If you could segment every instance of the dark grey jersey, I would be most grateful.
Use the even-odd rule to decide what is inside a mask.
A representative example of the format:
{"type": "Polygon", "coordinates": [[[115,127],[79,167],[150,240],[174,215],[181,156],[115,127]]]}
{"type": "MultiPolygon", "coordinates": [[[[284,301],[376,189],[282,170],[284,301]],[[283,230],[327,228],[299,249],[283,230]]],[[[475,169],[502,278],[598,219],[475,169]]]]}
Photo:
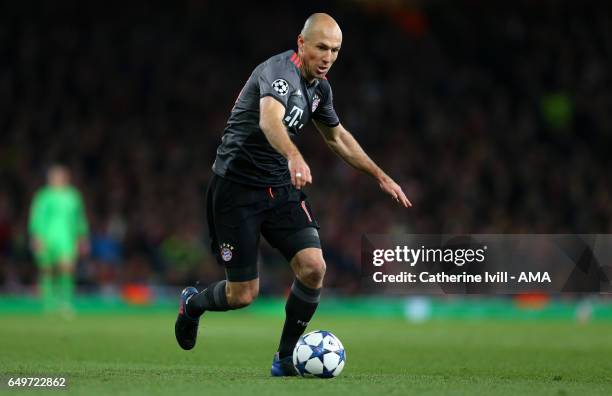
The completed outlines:
{"type": "Polygon", "coordinates": [[[335,126],[340,123],[334,109],[331,87],[327,80],[316,80],[310,85],[302,77],[299,69],[300,61],[296,53],[291,50],[274,56],[256,67],[241,91],[232,110],[213,164],[213,171],[220,176],[238,183],[261,187],[275,187],[291,184],[287,160],[272,147],[259,127],[260,113],[259,101],[262,97],[271,96],[285,106],[283,122],[291,139],[294,140],[306,123],[312,118],[329,126],[335,126]]]}

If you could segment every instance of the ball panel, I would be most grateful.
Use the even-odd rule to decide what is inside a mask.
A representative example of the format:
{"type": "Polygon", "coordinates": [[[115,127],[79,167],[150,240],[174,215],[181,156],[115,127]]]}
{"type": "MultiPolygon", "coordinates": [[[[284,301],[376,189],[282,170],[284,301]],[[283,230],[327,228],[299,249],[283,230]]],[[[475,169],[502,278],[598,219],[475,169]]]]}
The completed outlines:
{"type": "Polygon", "coordinates": [[[340,345],[338,341],[334,335],[328,334],[323,339],[323,348],[330,351],[337,351],[340,349],[340,345]]]}
{"type": "Polygon", "coordinates": [[[312,358],[306,362],[305,369],[308,373],[315,375],[319,375],[323,373],[323,365],[322,361],[318,358],[312,358]]]}
{"type": "Polygon", "coordinates": [[[300,345],[295,349],[294,353],[294,357],[295,356],[298,363],[305,362],[312,356],[312,350],[310,346],[306,345],[300,345]]]}
{"type": "Polygon", "coordinates": [[[325,368],[325,366],[324,365],[323,373],[317,376],[320,378],[328,379],[330,378],[334,378],[333,373],[325,368]]]}
{"type": "Polygon", "coordinates": [[[342,372],[345,365],[345,361],[343,359],[338,365],[334,371],[333,371],[332,375],[335,377],[337,377],[342,372]]]}
{"type": "Polygon", "coordinates": [[[312,354],[310,358],[312,358],[316,357],[320,359],[322,359],[324,354],[325,354],[325,350],[322,348],[318,346],[308,346],[311,348],[312,354]]]}
{"type": "Polygon", "coordinates": [[[339,351],[340,350],[344,351],[345,349],[342,343],[338,338],[334,336],[339,347],[339,351]]]}
{"type": "Polygon", "coordinates": [[[342,361],[346,360],[346,353],[345,348],[344,350],[343,348],[338,351],[337,352],[340,357],[342,361]]]}
{"type": "Polygon", "coordinates": [[[305,368],[306,362],[302,362],[302,363],[295,364],[295,366],[298,372],[301,376],[303,376],[307,375],[306,369],[305,368]]]}
{"type": "Polygon", "coordinates": [[[334,352],[329,352],[331,353],[326,353],[323,358],[323,363],[326,369],[330,371],[332,371],[336,369],[341,360],[339,355],[338,354],[334,352]]]}
{"type": "Polygon", "coordinates": [[[305,343],[306,343],[310,345],[316,346],[320,345],[323,339],[323,335],[319,332],[314,332],[307,334],[304,338],[305,343]]]}

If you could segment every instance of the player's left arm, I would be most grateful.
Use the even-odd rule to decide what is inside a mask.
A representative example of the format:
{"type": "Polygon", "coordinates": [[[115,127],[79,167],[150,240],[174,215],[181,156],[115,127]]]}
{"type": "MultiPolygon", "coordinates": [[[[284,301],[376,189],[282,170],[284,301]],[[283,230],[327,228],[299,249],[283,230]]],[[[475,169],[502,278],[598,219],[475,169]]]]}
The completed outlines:
{"type": "Polygon", "coordinates": [[[87,218],[86,213],[84,202],[82,197],[80,193],[75,190],[75,195],[77,206],[77,216],[76,223],[77,229],[76,231],[79,238],[79,249],[81,254],[85,256],[89,255],[90,251],[89,236],[89,226],[87,218]]]}
{"type": "Polygon", "coordinates": [[[377,180],[381,189],[390,196],[405,207],[413,206],[404,193],[401,187],[378,166],[365,152],[350,132],[345,129],[341,124],[334,126],[329,126],[319,121],[313,120],[313,123],[322,135],[326,143],[330,148],[334,152],[350,165],[357,169],[369,174],[377,180]]]}

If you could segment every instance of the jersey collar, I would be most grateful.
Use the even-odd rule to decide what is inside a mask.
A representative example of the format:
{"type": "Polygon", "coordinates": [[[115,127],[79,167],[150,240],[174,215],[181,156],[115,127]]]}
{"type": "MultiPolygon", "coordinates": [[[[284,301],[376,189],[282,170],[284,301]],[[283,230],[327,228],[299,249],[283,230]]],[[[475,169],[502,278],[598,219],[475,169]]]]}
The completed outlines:
{"type": "Polygon", "coordinates": [[[302,79],[308,88],[312,88],[317,86],[319,83],[319,79],[315,78],[315,80],[311,83],[310,83],[304,79],[301,73],[301,69],[300,68],[302,64],[302,62],[297,53],[294,51],[290,58],[290,60],[294,65],[297,69],[301,79],[302,79]]]}

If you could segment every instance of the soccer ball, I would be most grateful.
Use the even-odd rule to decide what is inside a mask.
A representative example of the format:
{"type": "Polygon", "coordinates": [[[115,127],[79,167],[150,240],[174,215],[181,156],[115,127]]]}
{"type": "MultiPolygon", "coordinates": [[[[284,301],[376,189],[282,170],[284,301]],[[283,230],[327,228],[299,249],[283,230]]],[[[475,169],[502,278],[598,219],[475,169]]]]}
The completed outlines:
{"type": "Polygon", "coordinates": [[[293,352],[293,362],[299,373],[303,376],[315,376],[321,378],[330,378],[337,377],[342,371],[345,365],[346,355],[343,345],[337,337],[328,331],[317,330],[304,335],[298,341],[293,352]]]}

